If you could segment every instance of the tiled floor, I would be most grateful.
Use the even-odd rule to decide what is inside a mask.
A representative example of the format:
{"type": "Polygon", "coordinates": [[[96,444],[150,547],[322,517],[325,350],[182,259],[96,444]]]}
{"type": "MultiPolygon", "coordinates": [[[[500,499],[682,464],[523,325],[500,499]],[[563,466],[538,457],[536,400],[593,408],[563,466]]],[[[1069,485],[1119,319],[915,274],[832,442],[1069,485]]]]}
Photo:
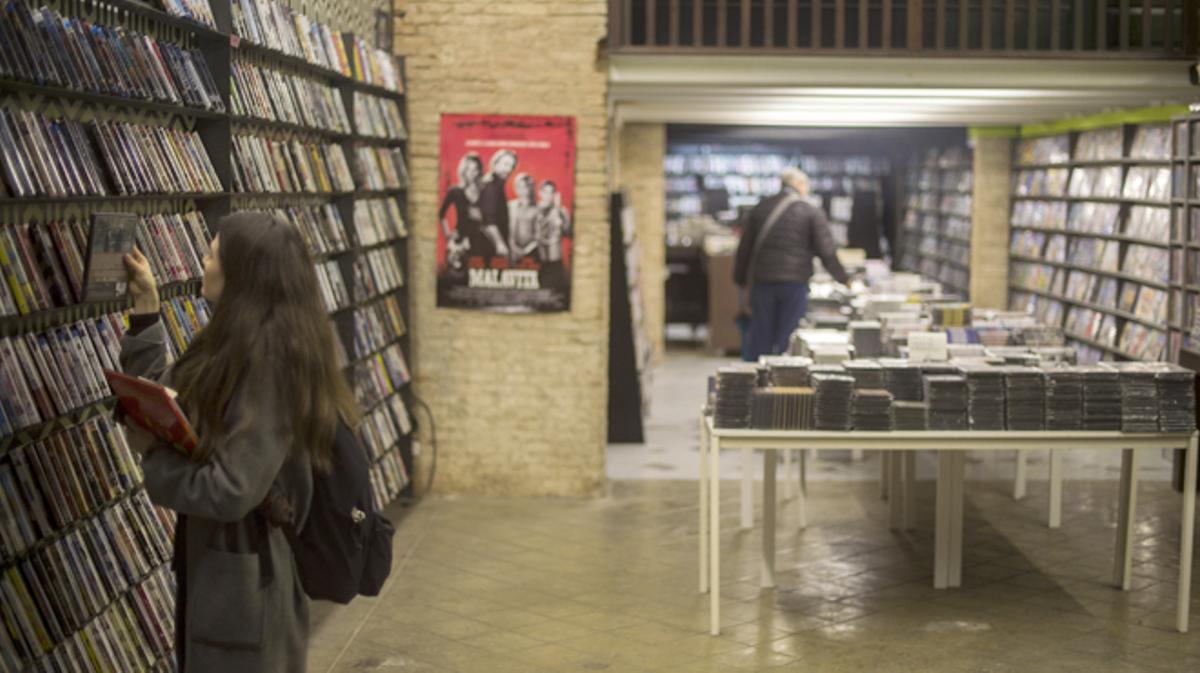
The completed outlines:
{"type": "MultiPolygon", "coordinates": [[[[874,457],[855,464],[838,452],[825,452],[810,471],[810,528],[798,531],[791,502],[780,502],[778,589],[765,592],[758,587],[760,533],[737,530],[736,482],[724,483],[722,533],[723,635],[707,636],[707,597],[698,593],[695,415],[703,396],[703,378],[721,362],[695,351],[674,354],[656,373],[646,445],[610,447],[610,497],[592,501],[429,498],[403,516],[397,535],[396,568],[382,595],[343,607],[315,606],[309,670],[489,673],[802,671],[806,673],[881,672],[1200,671],[1200,600],[1192,600],[1196,633],[1181,635],[1173,631],[1177,573],[1179,498],[1165,481],[1170,465],[1158,454],[1146,456],[1139,504],[1133,592],[1123,593],[1110,587],[1116,511],[1116,459],[1068,461],[1062,529],[1045,528],[1044,456],[1034,451],[1028,499],[1011,500],[1012,455],[972,456],[968,471],[963,588],[932,590],[933,482],[921,481],[919,527],[909,534],[888,531],[885,504],[878,498],[874,457]]],[[[733,454],[722,470],[728,480],[740,473],[733,454]]]]}
{"type": "Polygon", "coordinates": [[[724,633],[717,638],[706,636],[707,602],[697,591],[696,492],[691,482],[614,482],[611,497],[593,501],[438,499],[425,501],[405,518],[399,530],[398,567],[381,597],[316,611],[310,671],[607,672],[644,671],[1200,671],[1200,631],[1185,636],[1173,632],[1179,498],[1161,481],[1141,489],[1134,590],[1125,594],[1110,587],[1115,510],[1112,482],[1078,483],[1068,490],[1062,530],[1046,530],[1035,498],[1014,504],[1004,483],[976,482],[969,485],[962,590],[932,590],[932,483],[924,482],[920,528],[913,534],[888,532],[885,507],[872,483],[820,482],[812,485],[811,527],[796,531],[792,507],[781,507],[778,590],[758,589],[759,533],[736,530],[736,487],[726,485],[723,536],[724,633]]]}

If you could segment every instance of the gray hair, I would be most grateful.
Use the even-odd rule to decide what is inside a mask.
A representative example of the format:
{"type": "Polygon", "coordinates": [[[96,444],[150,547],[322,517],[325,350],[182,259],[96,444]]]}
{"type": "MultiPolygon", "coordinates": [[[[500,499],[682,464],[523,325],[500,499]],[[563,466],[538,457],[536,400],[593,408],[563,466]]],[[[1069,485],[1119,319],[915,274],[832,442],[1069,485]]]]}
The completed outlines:
{"type": "Polygon", "coordinates": [[[797,168],[790,167],[783,170],[780,175],[782,182],[786,185],[796,186],[801,183],[806,187],[810,184],[808,174],[797,168]]]}

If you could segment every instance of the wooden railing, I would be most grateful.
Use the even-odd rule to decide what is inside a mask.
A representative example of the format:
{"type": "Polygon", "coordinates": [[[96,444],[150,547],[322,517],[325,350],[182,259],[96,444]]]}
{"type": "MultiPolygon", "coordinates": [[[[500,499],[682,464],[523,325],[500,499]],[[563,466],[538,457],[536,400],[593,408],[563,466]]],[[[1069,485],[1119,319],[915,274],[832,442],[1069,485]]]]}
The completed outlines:
{"type": "Polygon", "coordinates": [[[613,53],[788,53],[795,54],[949,56],[956,57],[1189,58],[1197,53],[1199,0],[610,0],[609,45],[613,53]]]}

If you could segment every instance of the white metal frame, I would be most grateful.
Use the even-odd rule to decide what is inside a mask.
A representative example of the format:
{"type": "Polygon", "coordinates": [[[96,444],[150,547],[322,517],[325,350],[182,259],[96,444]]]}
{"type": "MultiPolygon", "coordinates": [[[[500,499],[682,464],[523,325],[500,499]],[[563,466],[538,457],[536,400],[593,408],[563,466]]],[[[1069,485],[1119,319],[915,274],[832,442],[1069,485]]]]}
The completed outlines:
{"type": "MultiPolygon", "coordinates": [[[[710,633],[717,635],[720,629],[720,483],[719,457],[721,450],[742,450],[744,457],[757,448],[764,451],[764,530],[762,540],[762,587],[774,587],[776,451],[819,449],[837,450],[858,449],[904,452],[910,462],[913,450],[938,450],[937,512],[935,538],[934,588],[958,587],[961,583],[965,450],[1011,451],[1016,446],[1051,449],[1051,457],[1060,449],[1122,451],[1122,473],[1114,582],[1124,590],[1130,589],[1137,482],[1137,460],[1140,450],[1186,448],[1176,626],[1181,633],[1188,630],[1196,491],[1196,471],[1199,433],[1177,434],[1101,432],[998,431],[925,431],[857,432],[742,430],[714,429],[711,417],[700,416],[700,591],[710,593],[710,633]]],[[[910,501],[911,493],[893,493],[892,501],[910,501]]],[[[904,473],[912,468],[906,463],[904,473]]]]}

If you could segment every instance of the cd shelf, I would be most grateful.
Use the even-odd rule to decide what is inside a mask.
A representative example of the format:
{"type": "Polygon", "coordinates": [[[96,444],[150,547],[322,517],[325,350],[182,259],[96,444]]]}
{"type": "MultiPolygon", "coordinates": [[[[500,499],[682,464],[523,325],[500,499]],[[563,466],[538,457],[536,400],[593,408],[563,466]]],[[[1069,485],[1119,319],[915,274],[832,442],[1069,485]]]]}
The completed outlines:
{"type": "Polygon", "coordinates": [[[281,131],[290,134],[296,134],[291,137],[304,137],[321,138],[334,141],[343,141],[354,137],[351,133],[324,129],[287,122],[242,115],[230,116],[233,125],[248,130],[258,129],[272,131],[281,131]]]}
{"type": "Polygon", "coordinates": [[[1170,234],[1170,209],[1176,180],[1171,177],[1171,129],[1166,124],[1124,124],[1078,132],[1019,140],[1014,153],[1010,253],[1010,307],[1033,310],[1064,330],[1069,340],[1077,344],[1081,359],[1173,359],[1166,328],[1171,318],[1173,250],[1177,247],[1170,234]],[[1086,333],[1071,329],[1071,322],[1087,322],[1086,333]],[[1041,287],[1031,287],[1021,277],[1033,277],[1041,287]]]}
{"type": "Polygon", "coordinates": [[[1158,240],[1148,239],[1117,234],[1105,234],[1096,232],[1080,231],[1061,228],[1044,227],[1013,224],[1011,229],[1021,231],[1032,231],[1052,235],[1062,235],[1083,238],[1093,238],[1097,239],[1123,242],[1167,248],[1170,243],[1158,240]]]}
{"type": "MultiPolygon", "coordinates": [[[[81,303],[47,309],[23,315],[0,317],[0,337],[13,335],[31,331],[41,331],[62,327],[89,317],[126,311],[133,305],[129,300],[116,301],[81,303]]],[[[165,301],[174,298],[198,295],[200,287],[200,280],[190,280],[161,285],[159,289],[161,299],[165,301]]]]}
{"type": "Polygon", "coordinates": [[[1110,314],[1128,321],[1139,323],[1147,327],[1157,329],[1161,328],[1162,323],[1141,317],[1127,311],[1083,300],[1074,299],[1042,290],[1013,283],[1009,287],[1014,291],[1037,295],[1046,299],[1110,314]]]}
{"type": "MultiPolygon", "coordinates": [[[[124,91],[114,80],[92,78],[93,84],[76,89],[80,72],[56,55],[51,65],[26,60],[21,70],[8,58],[0,59],[0,109],[45,114],[46,110],[72,123],[85,121],[85,135],[66,136],[65,142],[55,130],[58,118],[40,122],[48,140],[23,138],[16,148],[6,141],[0,168],[18,165],[23,174],[0,173],[0,225],[85,220],[94,212],[131,212],[148,217],[199,211],[210,228],[222,215],[244,209],[291,209],[306,206],[337,210],[332,220],[317,219],[305,233],[315,261],[334,261],[347,281],[354,277],[355,260],[385,248],[396,250],[397,264],[386,272],[402,281],[398,287],[331,314],[342,350],[354,344],[355,310],[390,297],[398,300],[389,310],[405,328],[376,352],[359,360],[368,365],[380,355],[386,362],[374,368],[399,381],[393,370],[398,360],[405,378],[409,373],[406,241],[403,237],[408,185],[377,190],[356,189],[361,185],[354,165],[354,148],[366,146],[397,155],[398,171],[407,173],[407,102],[403,58],[385,57],[348,33],[332,33],[349,55],[347,74],[355,71],[373,84],[232,35],[232,4],[240,0],[213,0],[212,13],[218,30],[133,0],[46,0],[51,9],[68,18],[95,17],[98,24],[141,31],[148,49],[155,41],[176,45],[209,71],[211,85],[199,94],[193,87],[202,74],[188,79],[170,66],[158,72],[178,89],[175,97],[168,96],[170,87],[158,87],[153,75],[143,74],[137,91],[128,88],[129,97],[110,92],[124,91]],[[356,188],[327,192],[241,193],[234,190],[234,136],[252,133],[289,142],[326,143],[341,149],[350,165],[351,184],[356,188]],[[305,114],[274,119],[232,113],[233,64],[251,58],[253,65],[314,81],[325,111],[333,110],[338,116],[305,114]],[[388,102],[367,102],[388,111],[391,127],[373,127],[374,134],[359,134],[354,114],[356,99],[365,93],[388,102]],[[127,134],[187,135],[186,142],[166,141],[148,153],[128,140],[103,138],[96,129],[108,123],[127,134]],[[384,215],[370,214],[363,222],[373,235],[385,237],[360,246],[356,203],[370,199],[389,199],[384,215]],[[150,191],[155,184],[212,191],[150,191]],[[36,76],[37,69],[61,69],[57,79],[36,76]],[[170,169],[172,183],[155,174],[156,167],[170,169]],[[342,231],[341,238],[329,238],[329,222],[342,231]],[[48,158],[63,150],[74,155],[52,161],[48,158]],[[402,128],[391,136],[385,135],[398,122],[402,128]],[[94,179],[105,186],[94,189],[89,186],[94,179]],[[397,91],[378,82],[395,83],[397,91]],[[123,185],[130,193],[116,193],[123,185]],[[130,162],[119,166],[113,159],[130,162]]],[[[63,431],[111,417],[116,400],[95,386],[90,388],[98,394],[90,401],[52,417],[57,400],[47,410],[39,400],[36,416],[23,412],[19,424],[9,404],[13,376],[32,382],[37,374],[50,384],[49,374],[36,372],[38,365],[22,361],[0,363],[0,467],[7,468],[38,444],[63,431]]],[[[112,670],[121,670],[120,660],[143,665],[153,657],[149,670],[171,669],[171,645],[151,637],[133,646],[123,635],[143,636],[145,616],[131,595],[164,567],[147,536],[136,541],[136,553],[145,557],[135,565],[152,569],[125,589],[108,591],[86,624],[120,622],[132,605],[132,633],[121,632],[115,663],[106,655],[99,664],[112,670]]],[[[43,300],[25,312],[0,317],[0,338],[23,338],[44,332],[70,333],[76,323],[90,323],[102,317],[117,325],[132,304],[127,300],[56,305],[43,300]]],[[[168,332],[168,353],[174,358],[207,320],[207,308],[199,297],[200,280],[193,278],[160,285],[161,317],[168,332]]],[[[411,492],[407,475],[412,471],[411,427],[396,427],[394,439],[373,463],[373,484],[378,483],[377,505],[411,492]]],[[[33,557],[86,526],[107,526],[106,512],[133,502],[144,489],[137,483],[121,485],[119,496],[87,512],[81,512],[70,524],[45,534],[24,537],[27,544],[21,552],[5,560],[0,569],[33,557]]],[[[14,654],[17,670],[81,669],[76,661],[80,646],[80,629],[65,628],[61,639],[31,640],[25,632],[16,635],[26,647],[14,654]]],[[[396,404],[408,409],[412,392],[399,385],[378,401],[392,406],[388,418],[396,419],[396,404]]],[[[74,374],[67,350],[48,350],[34,358],[53,358],[51,370],[74,374]]],[[[14,0],[0,9],[0,22],[36,7],[30,0],[14,0]]],[[[39,604],[14,607],[30,622],[48,623],[46,607],[39,604]]],[[[54,282],[49,276],[52,264],[39,260],[29,268],[29,257],[16,262],[42,277],[42,288],[54,282]]],[[[13,279],[0,261],[0,296],[8,296],[13,279]]],[[[20,40],[50,40],[55,27],[41,33],[19,32],[20,40]]],[[[25,516],[35,510],[31,499],[12,506],[25,516]]],[[[348,365],[344,371],[354,385],[358,367],[348,365]]],[[[171,263],[173,249],[167,246],[159,263],[171,263]]],[[[96,556],[96,573],[106,573],[105,559],[96,556]]],[[[13,665],[8,652],[0,658],[0,669],[13,665]]],[[[171,274],[195,273],[193,268],[171,267],[171,274]]],[[[157,527],[170,525],[153,517],[145,525],[157,527]]],[[[79,459],[80,478],[90,462],[79,459]]],[[[76,397],[88,384],[78,379],[76,397]]],[[[22,486],[18,499],[31,493],[22,486]]],[[[255,116],[264,108],[246,109],[255,116]]],[[[99,449],[101,456],[116,449],[99,449]]]]}
{"type": "Polygon", "coordinates": [[[1010,197],[1015,201],[1063,201],[1073,203],[1079,202],[1088,203],[1099,203],[1125,205],[1140,205],[1156,207],[1165,207],[1170,204],[1167,200],[1134,199],[1115,197],[1102,197],[1038,195],[1026,195],[1014,194],[1010,197]]]}
{"type": "Polygon", "coordinates": [[[966,148],[931,149],[923,158],[910,163],[908,171],[908,199],[898,247],[899,267],[925,275],[942,283],[948,290],[968,296],[970,281],[970,241],[960,230],[970,231],[970,215],[972,168],[967,159],[970,155],[966,148]]]}
{"type": "Polygon", "coordinates": [[[1118,279],[1161,290],[1168,290],[1170,286],[1166,283],[1161,283],[1154,280],[1117,271],[1113,271],[1076,265],[1064,262],[1051,261],[1040,258],[1029,257],[1015,254],[1010,254],[1011,261],[1045,265],[1068,271],[1078,271],[1118,279]]]}

